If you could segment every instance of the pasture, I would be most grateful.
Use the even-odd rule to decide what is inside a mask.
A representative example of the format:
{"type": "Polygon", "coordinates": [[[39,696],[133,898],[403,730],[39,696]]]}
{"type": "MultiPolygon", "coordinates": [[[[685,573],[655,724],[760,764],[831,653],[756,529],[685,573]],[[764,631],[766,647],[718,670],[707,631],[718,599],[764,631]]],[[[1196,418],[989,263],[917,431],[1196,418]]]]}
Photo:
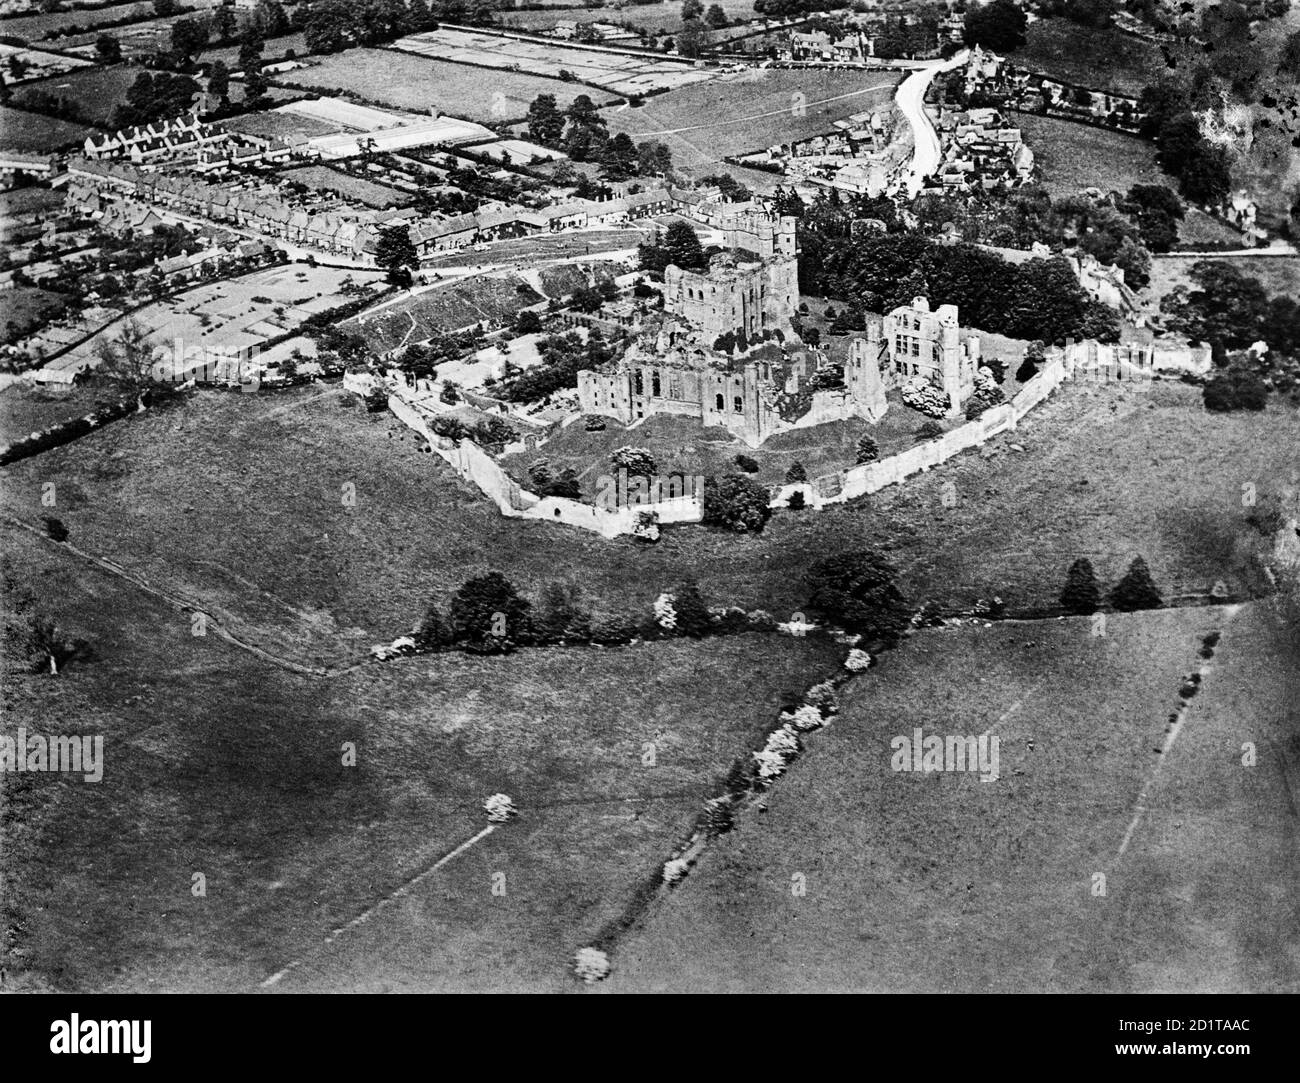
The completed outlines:
{"type": "Polygon", "coordinates": [[[764,814],[749,813],[714,843],[682,885],[659,900],[646,923],[615,952],[608,991],[783,992],[1294,992],[1299,986],[1296,925],[1276,918],[1296,906],[1292,858],[1295,836],[1286,764],[1299,736],[1285,706],[1300,694],[1296,654],[1266,605],[1111,615],[1102,636],[1094,636],[1087,618],[920,632],[847,687],[841,713],[767,795],[764,814]],[[999,737],[999,779],[986,783],[971,772],[914,773],[894,770],[894,737],[929,734],[999,737]],[[1167,723],[1185,676],[1205,664],[1201,642],[1213,631],[1223,636],[1177,733],[1167,723]],[[1251,739],[1268,748],[1268,767],[1243,768],[1240,744],[1251,739]]]}
{"type": "Polygon", "coordinates": [[[1042,184],[1054,198],[1076,193],[1087,187],[1098,187],[1104,192],[1115,191],[1125,192],[1136,183],[1172,185],[1172,180],[1157,165],[1154,145],[1138,137],[1061,119],[1016,112],[1012,119],[1021,128],[1023,139],[1035,155],[1035,167],[1042,184]]]}
{"type": "MultiPolygon", "coordinates": [[[[640,107],[613,110],[605,114],[611,134],[625,132],[635,140],[652,139],[666,143],[673,154],[674,167],[698,176],[721,171],[722,158],[832,131],[834,121],[862,111],[891,109],[897,75],[859,71],[804,70],[748,70],[647,100],[640,107]]],[[[766,189],[781,183],[780,177],[749,170],[729,170],[748,184],[766,189]]]]}
{"type": "Polygon", "coordinates": [[[278,76],[283,82],[297,86],[318,86],[356,95],[366,101],[418,112],[427,112],[431,109],[480,122],[490,122],[524,117],[532,100],[540,94],[553,94],[563,109],[579,94],[589,94],[598,105],[613,99],[587,87],[522,73],[491,70],[393,50],[355,49],[326,57],[278,76]]]}
{"type": "MultiPolygon", "coordinates": [[[[334,678],[305,678],[253,658],[212,635],[194,636],[188,615],[24,532],[5,528],[6,551],[26,583],[40,587],[56,620],[94,642],[96,659],[68,669],[64,679],[19,675],[8,685],[6,724],[36,731],[96,732],[104,736],[104,779],[89,785],[78,776],[20,774],[3,788],[5,919],[17,929],[23,967],[9,969],[9,984],[28,990],[127,991],[252,991],[291,961],[302,960],[277,989],[569,990],[571,953],[624,906],[784,700],[835,665],[838,650],[820,641],[765,635],[609,649],[547,649],[494,658],[449,654],[363,668],[334,678]],[[509,793],[522,814],[399,898],[393,894],[486,826],[481,802],[495,791],[509,793]],[[367,924],[320,950],[327,933],[387,900],[367,924]],[[206,895],[190,894],[196,870],[205,876],[206,895]],[[344,765],[345,742],[357,751],[355,766],[344,765]]],[[[230,589],[258,608],[270,604],[252,584],[266,562],[228,570],[230,589]]],[[[101,461],[100,471],[130,477],[133,466],[123,458],[101,461]]]]}

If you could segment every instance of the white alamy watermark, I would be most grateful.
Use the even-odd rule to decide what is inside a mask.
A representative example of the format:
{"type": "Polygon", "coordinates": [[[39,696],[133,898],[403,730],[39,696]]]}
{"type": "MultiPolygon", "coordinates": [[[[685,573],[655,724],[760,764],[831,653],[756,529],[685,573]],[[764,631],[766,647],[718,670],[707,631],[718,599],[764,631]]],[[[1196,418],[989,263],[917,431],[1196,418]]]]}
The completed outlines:
{"type": "Polygon", "coordinates": [[[148,1063],[151,1058],[151,1020],[83,1020],[74,1012],[68,1020],[55,1020],[51,1025],[50,1052],[56,1054],[131,1054],[135,1063],[148,1063]]]}
{"type": "Polygon", "coordinates": [[[617,476],[603,475],[598,478],[595,505],[605,510],[614,511],[623,508],[657,504],[663,501],[685,498],[703,499],[705,477],[681,474],[653,475],[630,474],[626,468],[620,468],[617,476]]]}
{"type": "Polygon", "coordinates": [[[979,772],[982,782],[996,781],[999,777],[1000,740],[998,736],[924,735],[922,728],[915,728],[911,736],[901,735],[891,739],[890,746],[894,751],[891,761],[891,769],[897,772],[979,772]]]}
{"type": "Polygon", "coordinates": [[[0,772],[62,773],[81,774],[86,782],[99,783],[103,776],[103,735],[46,736],[37,734],[29,735],[25,727],[19,727],[16,737],[0,734],[0,772]]]}

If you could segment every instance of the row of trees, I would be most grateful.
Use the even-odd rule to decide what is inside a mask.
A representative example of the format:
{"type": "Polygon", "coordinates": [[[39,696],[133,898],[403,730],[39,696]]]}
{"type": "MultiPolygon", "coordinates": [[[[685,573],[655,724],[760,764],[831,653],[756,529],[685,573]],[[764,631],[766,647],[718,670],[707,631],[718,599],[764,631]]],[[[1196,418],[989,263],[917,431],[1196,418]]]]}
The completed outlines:
{"type": "MultiPolygon", "coordinates": [[[[755,627],[755,617],[733,609],[743,619],[731,622],[713,616],[693,578],[678,584],[671,593],[672,622],[660,622],[648,614],[641,618],[620,616],[599,619],[585,606],[579,589],[567,583],[548,583],[536,605],[521,595],[512,582],[497,570],[464,582],[444,607],[431,602],[413,633],[418,649],[430,651],[452,648],[487,654],[509,653],[519,647],[585,643],[623,643],[635,638],[661,638],[667,635],[695,638],[755,627]]],[[[887,559],[874,550],[862,549],[829,556],[811,565],[805,579],[809,594],[808,608],[816,618],[862,636],[876,647],[894,643],[909,626],[911,609],[897,585],[897,572],[887,559]]]]}

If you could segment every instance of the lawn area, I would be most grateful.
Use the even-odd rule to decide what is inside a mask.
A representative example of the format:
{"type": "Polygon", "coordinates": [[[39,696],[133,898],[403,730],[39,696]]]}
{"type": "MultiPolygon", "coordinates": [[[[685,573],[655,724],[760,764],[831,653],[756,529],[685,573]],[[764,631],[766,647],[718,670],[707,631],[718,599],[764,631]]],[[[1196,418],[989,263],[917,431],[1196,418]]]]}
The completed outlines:
{"type": "Polygon", "coordinates": [[[1212,255],[1200,256],[1161,256],[1153,259],[1151,279],[1147,292],[1158,301],[1180,285],[1195,288],[1190,276],[1191,268],[1202,259],[1228,263],[1243,274],[1258,279],[1269,294],[1275,296],[1300,296],[1300,257],[1236,257],[1216,261],[1212,255]]]}
{"type": "Polygon", "coordinates": [[[1165,68],[1165,62],[1159,46],[1113,29],[1086,27],[1069,19],[1038,19],[1028,27],[1026,46],[1010,54],[1009,59],[1021,67],[1046,74],[1061,80],[1115,93],[1135,96],[1165,68]]]}
{"type": "Polygon", "coordinates": [[[0,106],[0,143],[6,149],[27,153],[45,153],[70,148],[82,143],[93,130],[87,126],[7,106],[0,106]]]}
{"type": "Polygon", "coordinates": [[[356,94],[370,103],[423,112],[435,108],[442,112],[483,123],[524,117],[532,100],[541,93],[553,94],[563,109],[579,94],[587,94],[599,105],[613,98],[589,87],[523,73],[485,69],[396,51],[361,48],[332,55],[278,76],[282,81],[298,86],[323,87],[356,94]]]}
{"type": "Polygon", "coordinates": [[[1296,925],[1276,918],[1297,906],[1293,862],[1296,830],[1281,748],[1294,752],[1298,731],[1286,708],[1300,693],[1300,669],[1264,605],[1238,612],[1209,608],[1110,617],[1104,637],[1092,637],[1087,619],[921,632],[846,689],[841,714],[768,795],[765,814],[746,813],[613,956],[609,991],[1131,992],[1162,991],[1295,991],[1300,985],[1296,925]],[[987,784],[971,773],[919,774],[892,770],[892,739],[918,729],[928,735],[988,735],[1000,738],[1000,778],[987,784]],[[1202,638],[1221,630],[1221,648],[1172,743],[1166,725],[1184,675],[1197,669],[1202,638]],[[1270,749],[1252,771],[1238,762],[1246,739],[1270,749]],[[1151,810],[1134,825],[1131,847],[1120,851],[1143,792],[1151,810]],[[1097,872],[1106,876],[1106,896],[1092,894],[1097,872]],[[805,877],[806,895],[790,890],[795,874],[805,877]]]}
{"type": "MultiPolygon", "coordinates": [[[[834,121],[859,112],[890,109],[898,77],[887,73],[819,70],[794,71],[750,70],[648,99],[640,108],[615,110],[605,114],[611,134],[626,132],[635,140],[652,139],[665,142],[671,150],[675,167],[697,176],[720,171],[721,158],[831,131],[834,121]]],[[[733,173],[746,183],[766,189],[780,183],[781,178],[748,169],[733,173]]]]}
{"type": "Polygon", "coordinates": [[[49,602],[59,623],[93,639],[96,655],[59,678],[19,677],[7,683],[5,725],[43,733],[98,733],[104,737],[104,780],[23,774],[3,789],[5,924],[21,921],[22,965],[10,957],[9,982],[23,988],[122,991],[248,991],[486,826],[481,802],[492,792],[510,793],[522,815],[289,976],[282,989],[569,989],[571,953],[622,908],[786,697],[834,666],[842,647],[772,635],[605,650],[547,650],[499,658],[446,655],[365,669],[333,680],[305,679],[266,665],[212,637],[193,637],[188,616],[154,604],[148,596],[20,532],[6,530],[6,550],[49,602]],[[206,876],[206,898],[190,894],[193,873],[206,876]],[[357,747],[356,767],[341,765],[344,741],[357,747]],[[497,872],[505,873],[505,896],[491,894],[497,872]],[[647,743],[655,745],[655,766],[643,765],[647,743]]]}
{"type": "Polygon", "coordinates": [[[1106,192],[1113,190],[1125,192],[1133,185],[1159,183],[1172,186],[1171,179],[1157,166],[1154,146],[1137,137],[1060,119],[1017,112],[1013,118],[1021,128],[1024,140],[1034,153],[1040,181],[1054,198],[1075,193],[1086,187],[1097,187],[1106,192]]]}

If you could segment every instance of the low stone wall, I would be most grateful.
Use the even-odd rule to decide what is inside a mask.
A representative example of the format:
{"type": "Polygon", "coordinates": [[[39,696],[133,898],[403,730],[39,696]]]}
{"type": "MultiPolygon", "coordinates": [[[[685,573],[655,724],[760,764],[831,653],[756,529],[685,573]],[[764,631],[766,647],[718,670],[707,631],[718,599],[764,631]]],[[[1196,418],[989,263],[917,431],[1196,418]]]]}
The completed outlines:
{"type": "Polygon", "coordinates": [[[476,485],[508,517],[557,523],[590,531],[607,538],[634,534],[644,513],[653,513],[660,524],[700,522],[703,515],[702,497],[697,496],[681,497],[644,505],[609,510],[564,497],[541,497],[524,489],[507,474],[501,466],[470,439],[457,441],[433,434],[420,410],[394,394],[389,399],[389,407],[398,418],[426,439],[434,452],[444,459],[460,476],[476,485]]]}

